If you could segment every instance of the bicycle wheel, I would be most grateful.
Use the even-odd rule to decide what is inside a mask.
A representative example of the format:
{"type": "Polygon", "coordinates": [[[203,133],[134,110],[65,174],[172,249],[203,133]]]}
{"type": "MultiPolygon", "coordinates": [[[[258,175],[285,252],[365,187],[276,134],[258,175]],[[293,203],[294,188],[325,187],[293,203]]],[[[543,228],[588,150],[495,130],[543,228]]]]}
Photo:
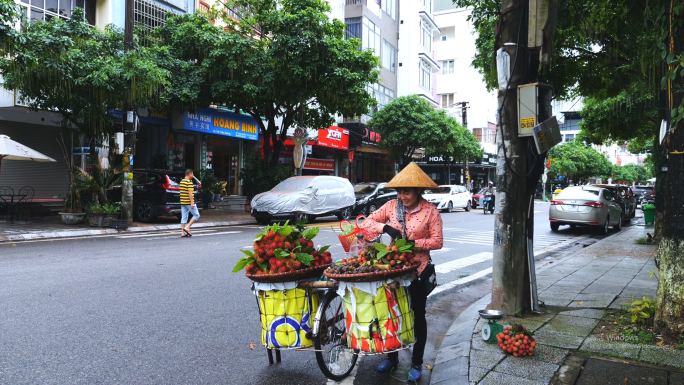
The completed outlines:
{"type": "Polygon", "coordinates": [[[317,311],[314,326],[314,343],[316,351],[316,358],[319,366],[324,375],[328,378],[336,381],[340,381],[348,376],[352,370],[358,358],[358,353],[347,348],[346,343],[343,339],[345,332],[345,317],[342,299],[335,290],[329,290],[325,295],[317,311]]]}

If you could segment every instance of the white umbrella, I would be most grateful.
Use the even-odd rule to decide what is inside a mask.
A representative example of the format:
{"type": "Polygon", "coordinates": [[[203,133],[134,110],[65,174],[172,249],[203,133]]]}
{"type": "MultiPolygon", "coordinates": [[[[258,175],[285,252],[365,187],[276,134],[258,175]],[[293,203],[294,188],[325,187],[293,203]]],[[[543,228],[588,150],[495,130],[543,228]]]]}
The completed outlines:
{"type": "Polygon", "coordinates": [[[656,178],[650,178],[652,179],[648,179],[647,182],[655,182],[656,180],[656,178]]]}
{"type": "Polygon", "coordinates": [[[10,139],[7,135],[0,135],[0,166],[3,159],[14,160],[27,160],[41,162],[55,162],[55,160],[45,155],[19,143],[10,139]]]}

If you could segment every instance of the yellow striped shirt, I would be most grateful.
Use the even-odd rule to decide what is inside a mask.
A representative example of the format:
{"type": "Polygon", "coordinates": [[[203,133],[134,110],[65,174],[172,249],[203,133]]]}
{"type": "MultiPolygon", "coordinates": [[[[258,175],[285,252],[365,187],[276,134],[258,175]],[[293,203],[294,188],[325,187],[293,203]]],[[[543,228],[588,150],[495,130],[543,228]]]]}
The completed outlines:
{"type": "Polygon", "coordinates": [[[193,194],[194,190],[192,181],[184,178],[180,183],[180,201],[181,205],[189,205],[194,204],[194,196],[193,194]]]}

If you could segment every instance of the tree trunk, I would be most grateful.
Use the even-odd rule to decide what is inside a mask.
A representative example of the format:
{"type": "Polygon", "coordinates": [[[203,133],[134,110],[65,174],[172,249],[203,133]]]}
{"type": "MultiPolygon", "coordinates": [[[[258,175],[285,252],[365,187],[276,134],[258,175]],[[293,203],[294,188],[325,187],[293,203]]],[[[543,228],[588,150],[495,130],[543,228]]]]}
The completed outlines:
{"type": "MultiPolygon", "coordinates": [[[[511,60],[511,68],[515,66],[508,87],[505,99],[503,91],[499,91],[499,107],[503,105],[498,123],[499,127],[497,138],[497,175],[496,212],[494,234],[492,288],[491,308],[501,310],[508,315],[529,310],[531,302],[526,288],[529,284],[525,270],[527,254],[525,234],[526,212],[528,205],[528,196],[526,192],[526,178],[513,175],[509,167],[519,175],[526,175],[526,144],[517,134],[518,119],[517,112],[517,88],[522,82],[526,70],[527,50],[524,46],[527,35],[527,28],[522,28],[520,39],[522,46],[515,61],[517,45],[505,45],[511,60]]],[[[523,0],[502,0],[501,10],[518,7],[502,16],[502,28],[501,43],[514,43],[518,41],[519,23],[525,9],[523,0]]]]}
{"type": "MultiPolygon", "coordinates": [[[[667,183],[664,200],[666,218],[656,258],[659,263],[659,283],[657,297],[657,310],[655,318],[656,330],[662,335],[666,342],[681,341],[680,335],[684,333],[684,193],[684,154],[680,154],[684,149],[684,124],[680,123],[671,134],[668,148],[667,173],[666,179],[667,183]]],[[[673,92],[669,94],[674,106],[679,106],[683,95],[680,91],[684,85],[684,77],[678,73],[672,85],[673,92]]],[[[672,52],[681,52],[684,48],[684,27],[675,27],[674,46],[672,52]]]]}

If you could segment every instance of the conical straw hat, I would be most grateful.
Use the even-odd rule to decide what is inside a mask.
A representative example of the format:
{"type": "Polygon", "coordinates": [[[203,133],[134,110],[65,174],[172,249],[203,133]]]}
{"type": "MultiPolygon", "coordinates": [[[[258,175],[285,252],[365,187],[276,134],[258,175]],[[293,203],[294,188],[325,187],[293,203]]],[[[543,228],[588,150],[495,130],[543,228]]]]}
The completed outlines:
{"type": "Polygon", "coordinates": [[[435,189],[439,187],[428,175],[424,173],[420,167],[413,162],[411,162],[385,186],[388,188],[413,187],[431,189],[435,189]]]}

